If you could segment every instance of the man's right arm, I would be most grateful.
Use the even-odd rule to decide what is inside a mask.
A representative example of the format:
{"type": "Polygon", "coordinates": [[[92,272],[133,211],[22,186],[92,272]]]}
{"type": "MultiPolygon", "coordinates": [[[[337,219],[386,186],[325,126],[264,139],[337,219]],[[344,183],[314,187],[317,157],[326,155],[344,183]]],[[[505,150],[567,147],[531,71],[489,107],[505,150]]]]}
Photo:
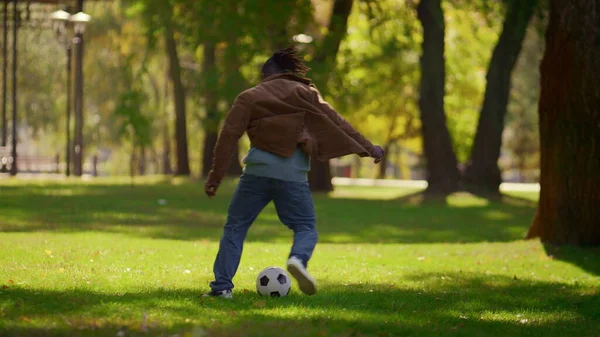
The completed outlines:
{"type": "Polygon", "coordinates": [[[242,93],[236,99],[226,118],[225,122],[220,132],[214,152],[212,167],[209,173],[206,185],[211,187],[218,188],[225,174],[231,163],[235,148],[240,138],[246,130],[250,121],[250,113],[248,110],[248,104],[247,99],[242,93]]]}

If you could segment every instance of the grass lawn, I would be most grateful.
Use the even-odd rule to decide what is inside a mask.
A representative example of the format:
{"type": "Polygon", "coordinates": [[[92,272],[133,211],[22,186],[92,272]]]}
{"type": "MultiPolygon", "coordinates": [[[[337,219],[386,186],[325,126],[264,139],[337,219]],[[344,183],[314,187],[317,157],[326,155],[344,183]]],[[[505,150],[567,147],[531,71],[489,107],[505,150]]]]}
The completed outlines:
{"type": "Polygon", "coordinates": [[[309,268],[320,284],[317,296],[303,296],[295,285],[287,298],[262,298],[255,292],[255,277],[265,266],[284,266],[291,241],[291,232],[279,222],[273,207],[269,206],[249,231],[232,301],[200,298],[207,289],[233,183],[224,186],[215,200],[204,198],[201,182],[174,179],[144,178],[130,188],[128,179],[95,180],[91,182],[0,180],[0,336],[382,336],[600,336],[600,250],[545,246],[538,241],[521,241],[534,214],[537,194],[523,193],[492,202],[466,194],[456,194],[444,200],[423,202],[408,196],[416,190],[374,187],[340,187],[330,196],[314,196],[321,239],[309,268]]]}

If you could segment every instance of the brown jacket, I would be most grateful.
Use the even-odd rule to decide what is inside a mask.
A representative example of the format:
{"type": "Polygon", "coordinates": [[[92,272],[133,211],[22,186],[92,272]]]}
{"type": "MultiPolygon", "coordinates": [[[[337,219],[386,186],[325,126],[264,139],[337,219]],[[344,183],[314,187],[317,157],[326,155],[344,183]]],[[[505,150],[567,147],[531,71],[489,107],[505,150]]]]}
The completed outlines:
{"type": "Polygon", "coordinates": [[[252,146],[283,157],[290,157],[298,145],[312,158],[321,161],[356,153],[361,157],[370,156],[373,150],[373,144],[362,136],[329,105],[322,98],[309,79],[299,77],[292,74],[278,74],[266,78],[258,85],[241,93],[236,99],[224,123],[214,150],[213,165],[208,178],[208,185],[219,185],[230,164],[235,146],[243,134],[247,132],[252,146]]]}

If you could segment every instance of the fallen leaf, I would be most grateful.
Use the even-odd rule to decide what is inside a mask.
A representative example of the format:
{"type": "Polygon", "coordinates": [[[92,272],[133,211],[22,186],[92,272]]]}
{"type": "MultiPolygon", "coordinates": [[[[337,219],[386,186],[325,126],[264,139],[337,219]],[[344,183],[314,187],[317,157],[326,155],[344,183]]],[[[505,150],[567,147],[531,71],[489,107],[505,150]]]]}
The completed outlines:
{"type": "Polygon", "coordinates": [[[253,303],[253,307],[260,308],[264,308],[266,305],[266,301],[258,301],[253,303]]]}
{"type": "Polygon", "coordinates": [[[3,284],[1,288],[4,289],[8,289],[8,286],[4,285],[3,284]]]}
{"type": "Polygon", "coordinates": [[[11,279],[9,279],[8,282],[10,284],[14,284],[14,281],[11,279]]]}

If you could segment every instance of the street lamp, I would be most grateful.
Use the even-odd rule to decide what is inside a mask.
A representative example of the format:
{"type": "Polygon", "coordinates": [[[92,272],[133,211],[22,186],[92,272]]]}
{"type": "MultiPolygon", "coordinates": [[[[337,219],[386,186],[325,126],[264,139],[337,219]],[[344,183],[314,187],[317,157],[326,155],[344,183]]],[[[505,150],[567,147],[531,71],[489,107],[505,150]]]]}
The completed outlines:
{"type": "Polygon", "coordinates": [[[73,23],[74,27],[75,34],[79,35],[84,34],[87,23],[89,23],[91,19],[91,16],[85,13],[81,12],[78,13],[70,17],[70,21],[73,23]]]}
{"type": "MultiPolygon", "coordinates": [[[[65,47],[67,58],[66,68],[67,72],[67,79],[66,120],[66,176],[70,176],[71,142],[70,138],[71,124],[71,106],[72,98],[71,77],[71,71],[72,45],[81,43],[81,36],[85,30],[87,23],[91,20],[91,16],[82,12],[72,15],[68,12],[63,10],[58,10],[51,14],[52,26],[60,43],[65,47]]],[[[80,104],[76,104],[76,126],[77,126],[81,108],[80,104]]],[[[76,84],[81,84],[80,74],[76,74],[76,84]]],[[[75,71],[80,72],[80,67],[78,66],[75,71]]],[[[77,88],[76,94],[81,91],[77,88]]]]}

